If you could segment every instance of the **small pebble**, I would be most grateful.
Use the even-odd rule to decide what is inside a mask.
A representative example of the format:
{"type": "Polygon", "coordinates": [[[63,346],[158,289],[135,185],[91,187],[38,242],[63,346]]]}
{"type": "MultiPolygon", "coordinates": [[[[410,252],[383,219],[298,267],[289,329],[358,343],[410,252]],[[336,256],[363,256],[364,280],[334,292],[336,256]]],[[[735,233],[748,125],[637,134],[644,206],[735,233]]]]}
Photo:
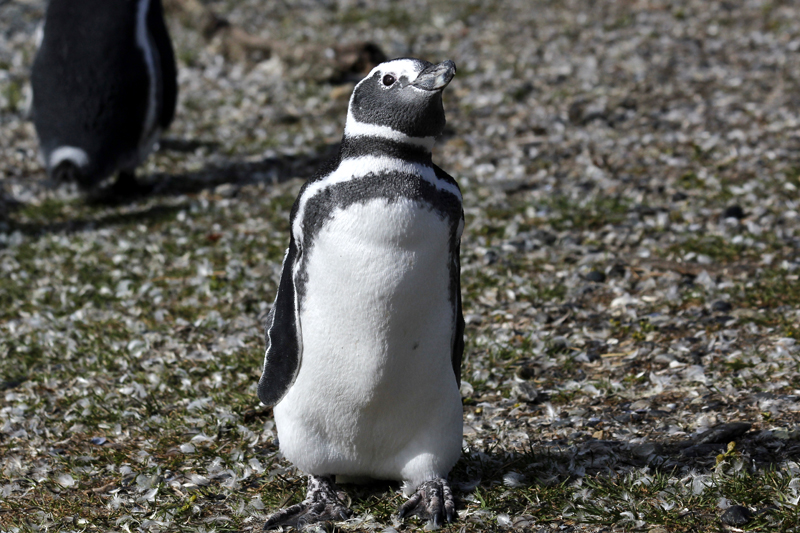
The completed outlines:
{"type": "Polygon", "coordinates": [[[497,522],[499,526],[505,528],[509,527],[513,524],[509,515],[505,513],[502,513],[497,515],[497,522]]]}
{"type": "Polygon", "coordinates": [[[726,444],[720,443],[704,443],[700,444],[696,444],[688,447],[681,450],[681,455],[685,457],[705,457],[714,456],[725,451],[726,447],[726,444]]]}
{"type": "Polygon", "coordinates": [[[217,186],[214,190],[214,193],[224,198],[232,198],[238,193],[239,189],[238,187],[230,183],[225,183],[217,186]]]}
{"type": "Polygon", "coordinates": [[[606,276],[602,271],[593,270],[585,275],[586,280],[593,282],[602,283],[606,281],[606,276]]]}
{"type": "Polygon", "coordinates": [[[746,524],[752,519],[752,513],[745,507],[738,505],[733,505],[726,510],[721,517],[721,521],[725,524],[731,526],[741,526],[746,524]]]}
{"type": "Polygon", "coordinates": [[[651,456],[660,453],[662,449],[661,445],[657,443],[653,442],[647,442],[645,443],[639,444],[632,447],[631,451],[633,455],[641,459],[646,459],[651,456]]]}
{"type": "Polygon", "coordinates": [[[625,265],[618,263],[614,264],[610,270],[608,275],[613,278],[614,277],[624,277],[626,270],[625,265]]]}
{"type": "Polygon", "coordinates": [[[581,123],[583,121],[586,108],[586,102],[583,100],[577,100],[570,105],[568,109],[568,118],[571,123],[576,125],[581,123]]]}
{"type": "Polygon", "coordinates": [[[512,389],[512,393],[519,400],[527,402],[535,402],[539,394],[535,385],[529,382],[518,382],[520,383],[515,383],[512,389]]]}
{"type": "Polygon", "coordinates": [[[728,443],[739,437],[751,429],[752,424],[745,422],[733,422],[731,423],[721,424],[710,429],[699,435],[694,444],[728,443]]]}
{"type": "Polygon", "coordinates": [[[521,365],[517,370],[516,375],[523,380],[527,380],[534,379],[537,375],[541,373],[541,368],[539,365],[529,362],[521,365]]]}
{"type": "Polygon", "coordinates": [[[734,218],[739,220],[744,219],[746,215],[744,211],[741,206],[737,205],[733,205],[726,208],[723,213],[723,218],[734,218]]]}
{"type": "Polygon", "coordinates": [[[718,301],[713,302],[711,306],[712,311],[726,313],[730,312],[732,309],[732,305],[726,301],[720,300],[716,300],[718,301]]]}

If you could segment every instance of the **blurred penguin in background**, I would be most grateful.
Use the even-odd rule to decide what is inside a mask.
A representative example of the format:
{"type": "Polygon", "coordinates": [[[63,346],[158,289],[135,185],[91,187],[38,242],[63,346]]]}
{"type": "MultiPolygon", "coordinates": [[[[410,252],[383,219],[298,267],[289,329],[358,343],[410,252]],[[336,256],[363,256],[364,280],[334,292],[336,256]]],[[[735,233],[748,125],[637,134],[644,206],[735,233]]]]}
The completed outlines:
{"type": "Polygon", "coordinates": [[[31,79],[33,95],[32,112],[42,157],[50,178],[56,182],[75,182],[82,190],[95,194],[104,180],[115,173],[119,173],[110,194],[118,197],[145,192],[135,179],[135,169],[153,150],[161,133],[173,120],[177,96],[177,76],[174,53],[164,20],[161,0],[51,0],[45,16],[42,39],[33,67],[31,79]]]}

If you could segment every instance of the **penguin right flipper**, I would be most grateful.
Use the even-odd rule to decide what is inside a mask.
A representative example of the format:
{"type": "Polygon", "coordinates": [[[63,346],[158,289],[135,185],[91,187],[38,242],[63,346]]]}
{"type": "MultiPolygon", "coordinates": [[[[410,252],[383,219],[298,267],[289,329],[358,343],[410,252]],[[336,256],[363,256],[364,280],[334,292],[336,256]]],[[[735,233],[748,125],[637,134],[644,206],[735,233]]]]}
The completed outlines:
{"type": "Polygon", "coordinates": [[[162,100],[158,125],[165,130],[171,123],[174,117],[177,98],[177,71],[173,47],[164,20],[161,0],[151,0],[147,16],[147,26],[150,32],[158,53],[161,70],[160,76],[162,100]]]}
{"type": "Polygon", "coordinates": [[[299,332],[299,320],[297,313],[293,271],[298,254],[297,246],[292,238],[284,260],[282,273],[274,305],[268,314],[265,334],[267,345],[262,375],[258,384],[258,397],[264,405],[273,406],[281,400],[294,381],[300,366],[301,342],[299,332]]]}

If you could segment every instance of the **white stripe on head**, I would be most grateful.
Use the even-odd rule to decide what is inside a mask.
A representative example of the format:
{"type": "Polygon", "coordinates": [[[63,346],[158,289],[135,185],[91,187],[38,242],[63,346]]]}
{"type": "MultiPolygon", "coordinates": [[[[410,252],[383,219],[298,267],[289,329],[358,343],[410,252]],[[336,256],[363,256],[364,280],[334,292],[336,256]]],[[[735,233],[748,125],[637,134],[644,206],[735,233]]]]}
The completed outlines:
{"type": "Polygon", "coordinates": [[[350,99],[344,133],[346,137],[352,138],[362,136],[377,137],[422,147],[430,151],[434,147],[435,137],[412,137],[390,127],[361,122],[354,118],[351,110],[353,98],[360,85],[368,81],[378,72],[381,77],[390,73],[398,79],[405,76],[410,81],[414,81],[424,68],[423,64],[417,61],[409,59],[399,59],[382,63],[372,69],[370,73],[356,85],[350,99]]]}
{"type": "Polygon", "coordinates": [[[371,174],[378,174],[386,172],[398,172],[411,175],[417,175],[438,189],[453,195],[461,202],[462,197],[458,187],[443,180],[438,179],[433,168],[423,164],[386,156],[363,156],[342,160],[338,167],[324,178],[308,185],[300,197],[297,214],[292,228],[292,232],[299,247],[303,245],[302,233],[305,208],[309,200],[326,189],[340,183],[363,178],[371,174]]]}
{"type": "Polygon", "coordinates": [[[63,161],[68,160],[75,164],[78,168],[83,168],[89,164],[89,158],[86,152],[81,148],[69,146],[61,146],[50,153],[47,163],[48,168],[52,169],[59,165],[63,161]]]}
{"type": "Polygon", "coordinates": [[[435,137],[411,137],[391,127],[360,122],[353,116],[351,111],[348,109],[344,135],[348,138],[352,138],[361,136],[378,137],[394,141],[421,147],[431,151],[435,143],[435,137]]]}
{"type": "Polygon", "coordinates": [[[149,79],[148,102],[140,143],[146,143],[150,137],[155,126],[157,106],[156,98],[157,92],[157,79],[155,63],[154,51],[147,26],[147,15],[150,5],[150,0],[138,0],[137,10],[136,33],[136,38],[137,46],[142,50],[149,79]]]}
{"type": "Polygon", "coordinates": [[[357,84],[353,93],[362,84],[373,77],[376,73],[380,73],[381,77],[386,74],[392,74],[397,80],[405,76],[410,82],[415,80],[419,74],[424,70],[424,66],[421,61],[410,59],[396,59],[379,64],[373,68],[368,75],[357,84]]]}

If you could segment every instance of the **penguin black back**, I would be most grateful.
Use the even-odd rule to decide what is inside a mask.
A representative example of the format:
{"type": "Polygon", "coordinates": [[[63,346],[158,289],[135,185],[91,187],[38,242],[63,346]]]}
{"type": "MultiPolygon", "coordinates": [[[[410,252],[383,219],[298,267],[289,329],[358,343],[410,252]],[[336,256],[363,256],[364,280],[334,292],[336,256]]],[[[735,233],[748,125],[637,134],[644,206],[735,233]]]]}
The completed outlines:
{"type": "Polygon", "coordinates": [[[75,171],[54,173],[63,161],[68,160],[79,169],[82,178],[77,180],[84,188],[94,185],[118,170],[132,171],[151,149],[159,131],[169,125],[174,115],[177,91],[174,55],[164,21],[160,0],[51,0],[46,14],[43,39],[35,60],[32,73],[33,116],[46,166],[52,177],[74,176],[75,171]]]}

